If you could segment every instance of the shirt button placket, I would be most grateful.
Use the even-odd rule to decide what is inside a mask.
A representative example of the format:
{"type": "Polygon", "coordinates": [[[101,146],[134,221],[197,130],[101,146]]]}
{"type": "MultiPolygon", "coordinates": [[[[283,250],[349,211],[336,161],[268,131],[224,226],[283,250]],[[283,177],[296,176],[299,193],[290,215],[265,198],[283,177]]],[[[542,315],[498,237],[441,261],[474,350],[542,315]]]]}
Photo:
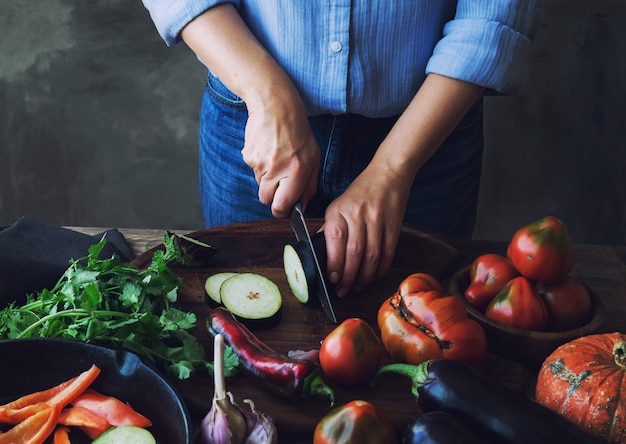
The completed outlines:
{"type": "Polygon", "coordinates": [[[330,46],[330,47],[333,52],[338,53],[342,50],[342,44],[338,41],[333,41],[330,46]]]}
{"type": "Polygon", "coordinates": [[[328,4],[328,25],[326,29],[328,57],[324,67],[324,88],[328,96],[327,100],[328,106],[332,113],[343,113],[347,111],[348,69],[349,47],[349,41],[351,21],[351,0],[331,0],[328,4]]]}

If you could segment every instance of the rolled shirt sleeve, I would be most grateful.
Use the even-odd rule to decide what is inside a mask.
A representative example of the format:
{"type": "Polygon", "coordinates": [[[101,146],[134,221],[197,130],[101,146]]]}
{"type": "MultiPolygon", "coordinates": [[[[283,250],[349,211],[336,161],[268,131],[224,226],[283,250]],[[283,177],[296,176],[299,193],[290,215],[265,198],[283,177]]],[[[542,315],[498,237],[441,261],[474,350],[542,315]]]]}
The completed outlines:
{"type": "Polygon", "coordinates": [[[195,18],[210,8],[222,3],[231,3],[238,8],[239,4],[239,0],[188,0],[184,1],[172,0],[143,0],[144,7],[148,10],[159,34],[168,46],[173,46],[181,41],[180,33],[185,26],[195,18]]]}
{"type": "Polygon", "coordinates": [[[370,117],[385,117],[401,113],[412,99],[428,73],[435,73],[477,84],[504,94],[514,94],[521,86],[533,36],[539,24],[539,0],[394,0],[336,0],[330,2],[278,0],[142,0],[159,33],[169,47],[181,41],[180,33],[188,23],[208,9],[222,3],[232,3],[252,33],[288,74],[300,92],[309,116],[324,113],[355,113],[370,117]]]}
{"type": "Polygon", "coordinates": [[[459,0],[455,18],[444,26],[443,37],[436,45],[426,68],[426,73],[435,73],[477,84],[504,94],[512,94],[518,91],[523,81],[524,65],[527,61],[531,46],[531,40],[538,27],[540,11],[538,0],[459,0]]]}

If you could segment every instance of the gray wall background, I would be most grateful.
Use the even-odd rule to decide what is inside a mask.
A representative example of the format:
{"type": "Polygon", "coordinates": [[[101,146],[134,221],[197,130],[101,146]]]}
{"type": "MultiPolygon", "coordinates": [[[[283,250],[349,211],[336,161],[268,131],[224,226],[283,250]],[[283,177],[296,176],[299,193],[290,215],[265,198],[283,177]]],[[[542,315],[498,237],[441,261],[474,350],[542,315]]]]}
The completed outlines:
{"type": "MultiPolygon", "coordinates": [[[[62,225],[187,229],[202,229],[197,188],[197,115],[206,71],[184,45],[168,49],[161,40],[140,0],[0,0],[0,226],[11,224],[24,214],[62,225]]],[[[483,182],[475,239],[507,240],[519,226],[550,213],[566,222],[576,243],[626,243],[626,125],[624,103],[626,76],[626,2],[619,0],[545,0],[544,22],[534,44],[525,86],[518,96],[486,98],[486,147],[483,182]]]]}

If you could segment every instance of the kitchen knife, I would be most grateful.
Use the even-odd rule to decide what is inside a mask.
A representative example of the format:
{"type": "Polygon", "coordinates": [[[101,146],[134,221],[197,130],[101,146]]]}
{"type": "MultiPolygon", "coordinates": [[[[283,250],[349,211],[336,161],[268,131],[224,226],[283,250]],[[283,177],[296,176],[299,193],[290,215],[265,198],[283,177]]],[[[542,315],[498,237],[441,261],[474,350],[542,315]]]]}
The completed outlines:
{"type": "Polygon", "coordinates": [[[291,214],[291,224],[296,236],[297,241],[305,243],[313,259],[315,267],[315,277],[317,281],[316,290],[317,295],[324,310],[330,319],[337,324],[337,319],[332,306],[327,285],[326,280],[321,267],[308,230],[306,224],[300,203],[297,203],[294,208],[291,214]]]}

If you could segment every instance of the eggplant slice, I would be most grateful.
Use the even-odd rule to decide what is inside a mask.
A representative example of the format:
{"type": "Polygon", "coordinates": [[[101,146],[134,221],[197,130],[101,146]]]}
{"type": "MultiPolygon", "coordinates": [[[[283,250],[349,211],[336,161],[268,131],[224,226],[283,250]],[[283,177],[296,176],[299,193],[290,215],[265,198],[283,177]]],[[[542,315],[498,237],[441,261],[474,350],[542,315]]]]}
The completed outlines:
{"type": "Polygon", "coordinates": [[[282,298],[279,287],[273,282],[261,274],[249,273],[238,273],[224,280],[220,287],[221,304],[227,309],[238,319],[248,327],[257,329],[274,327],[280,320],[282,298]]]}
{"type": "Polygon", "coordinates": [[[205,282],[205,289],[206,293],[209,298],[209,305],[216,306],[221,305],[221,300],[220,289],[224,281],[229,278],[237,274],[236,272],[219,272],[208,277],[205,282]]]}
{"type": "MultiPolygon", "coordinates": [[[[318,280],[316,268],[313,256],[306,242],[302,241],[296,241],[284,245],[283,258],[284,269],[290,289],[298,301],[304,304],[315,303],[319,304],[319,299],[310,297],[317,291],[318,280]]],[[[327,255],[324,234],[323,232],[319,232],[310,237],[322,269],[322,273],[325,273],[327,255]]]]}

